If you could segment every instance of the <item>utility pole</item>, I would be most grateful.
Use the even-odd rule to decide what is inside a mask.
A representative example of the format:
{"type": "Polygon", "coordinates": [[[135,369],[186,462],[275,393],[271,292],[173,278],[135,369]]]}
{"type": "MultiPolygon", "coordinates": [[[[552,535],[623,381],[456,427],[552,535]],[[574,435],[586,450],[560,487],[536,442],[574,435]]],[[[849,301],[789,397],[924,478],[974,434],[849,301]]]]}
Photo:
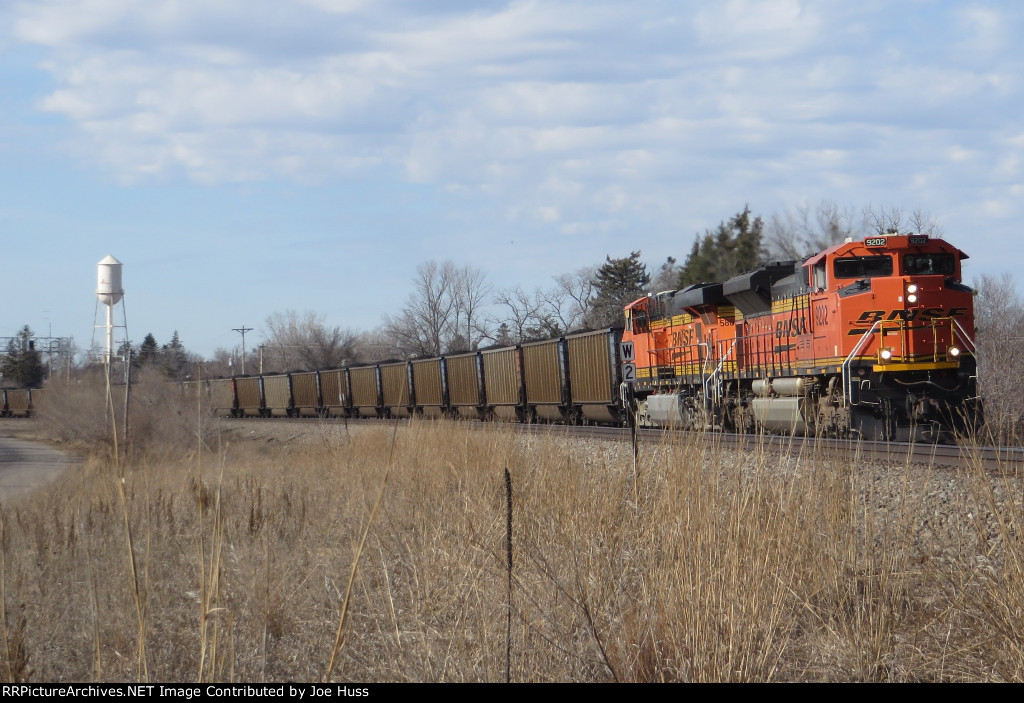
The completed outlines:
{"type": "Polygon", "coordinates": [[[242,337],[242,352],[241,367],[242,375],[245,375],[245,358],[246,354],[245,339],[245,334],[248,332],[253,330],[255,328],[248,328],[243,325],[243,326],[239,328],[233,328],[233,331],[239,332],[242,337]]]}

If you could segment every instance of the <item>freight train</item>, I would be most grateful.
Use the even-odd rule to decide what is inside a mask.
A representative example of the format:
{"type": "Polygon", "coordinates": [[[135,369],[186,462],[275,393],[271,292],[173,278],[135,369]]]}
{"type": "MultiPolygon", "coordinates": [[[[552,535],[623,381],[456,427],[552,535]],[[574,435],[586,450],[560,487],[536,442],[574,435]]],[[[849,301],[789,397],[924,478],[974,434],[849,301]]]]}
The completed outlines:
{"type": "Polygon", "coordinates": [[[802,261],[775,262],[729,280],[647,295],[625,306],[625,326],[570,334],[554,339],[438,357],[297,373],[216,379],[185,384],[217,412],[234,416],[450,417],[531,422],[598,423],[740,431],[760,429],[776,432],[889,439],[941,438],[975,430],[983,421],[977,390],[972,291],[961,283],[961,261],[968,256],[943,240],[925,235],[890,234],[841,243],[802,261]]]}
{"type": "Polygon", "coordinates": [[[0,389],[0,417],[31,417],[39,408],[45,395],[45,391],[41,389],[0,389]]]}

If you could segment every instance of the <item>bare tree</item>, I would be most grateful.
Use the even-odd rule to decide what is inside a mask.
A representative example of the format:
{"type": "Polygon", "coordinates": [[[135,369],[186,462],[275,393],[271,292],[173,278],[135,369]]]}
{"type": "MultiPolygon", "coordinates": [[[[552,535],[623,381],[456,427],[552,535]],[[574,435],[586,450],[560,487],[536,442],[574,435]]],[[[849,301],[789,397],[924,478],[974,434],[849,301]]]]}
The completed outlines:
{"type": "Polygon", "coordinates": [[[233,365],[231,362],[231,352],[223,348],[218,348],[214,352],[212,357],[205,360],[204,365],[204,374],[207,378],[214,377],[224,377],[231,376],[233,372],[233,365]]]}
{"type": "Polygon", "coordinates": [[[491,332],[485,318],[480,312],[488,304],[492,289],[483,272],[469,265],[455,270],[453,292],[455,303],[455,314],[454,333],[448,342],[449,352],[453,348],[464,349],[475,348],[481,340],[491,337],[491,332]]]}
{"type": "Polygon", "coordinates": [[[504,325],[507,326],[509,340],[515,344],[528,339],[548,336],[554,323],[547,313],[547,306],[539,288],[530,293],[518,285],[512,288],[500,290],[495,297],[494,302],[505,309],[504,325]]]}
{"type": "Polygon", "coordinates": [[[975,303],[975,321],[978,353],[980,390],[984,404],[986,424],[998,431],[1011,431],[1021,427],[1024,416],[1024,396],[1020,394],[1019,379],[1024,367],[1024,306],[1016,292],[1015,281],[1009,273],[1000,277],[982,276],[976,285],[978,292],[975,303]]]}
{"type": "Polygon", "coordinates": [[[910,222],[911,232],[926,234],[932,236],[941,237],[943,234],[942,228],[934,218],[928,213],[919,209],[915,209],[911,215],[910,222]]]}
{"type": "Polygon", "coordinates": [[[530,292],[520,286],[500,290],[493,301],[504,309],[504,316],[501,321],[504,333],[498,335],[503,341],[517,343],[524,340],[556,336],[582,328],[593,299],[595,288],[594,283],[597,267],[593,266],[556,276],[551,286],[530,292]]]}
{"type": "Polygon", "coordinates": [[[888,234],[909,232],[926,234],[934,236],[941,236],[942,231],[938,224],[930,214],[919,209],[915,209],[909,218],[900,207],[885,205],[877,207],[869,205],[864,211],[864,219],[875,234],[888,234]]]}
{"type": "Polygon", "coordinates": [[[773,259],[800,259],[828,248],[849,238],[859,239],[869,233],[884,234],[911,232],[940,236],[942,232],[936,221],[927,213],[918,208],[908,217],[901,208],[889,205],[867,206],[858,214],[853,207],[840,208],[834,201],[822,200],[813,210],[805,204],[773,215],[766,227],[765,236],[769,257],[773,259]]]}
{"type": "Polygon", "coordinates": [[[675,290],[678,286],[678,279],[682,267],[678,265],[676,258],[669,256],[653,277],[650,285],[651,291],[656,292],[675,290]]]}
{"type": "Polygon", "coordinates": [[[436,356],[458,347],[474,346],[489,335],[481,310],[488,299],[490,288],[483,273],[471,267],[459,267],[449,260],[442,263],[431,261],[419,265],[413,283],[413,289],[400,315],[386,317],[380,331],[399,354],[407,356],[436,356]]]}
{"type": "Polygon", "coordinates": [[[298,369],[320,369],[335,368],[352,361],[358,356],[358,333],[352,330],[327,325],[321,316],[311,311],[301,315],[292,309],[282,313],[272,313],[265,321],[266,332],[263,354],[263,367],[265,371],[284,371],[298,369]]]}
{"type": "Polygon", "coordinates": [[[766,245],[771,259],[800,259],[842,242],[849,237],[859,237],[865,230],[865,217],[857,216],[853,208],[840,208],[834,201],[822,200],[812,212],[809,206],[801,205],[781,213],[774,214],[766,227],[766,245]]]}
{"type": "Polygon", "coordinates": [[[440,265],[435,261],[429,261],[418,266],[413,283],[413,289],[402,312],[397,317],[386,316],[382,329],[396,348],[406,355],[437,356],[441,354],[453,328],[456,311],[455,282],[455,264],[449,260],[440,265]]]}
{"type": "MultiPolygon", "coordinates": [[[[240,373],[241,366],[239,357],[240,353],[240,348],[230,350],[218,347],[210,358],[203,360],[203,375],[208,378],[229,377],[240,373]]],[[[247,372],[250,368],[254,370],[259,368],[258,349],[255,354],[248,350],[247,363],[247,372]]]]}
{"type": "Polygon", "coordinates": [[[382,327],[360,335],[358,346],[360,353],[360,361],[367,362],[378,362],[397,358],[402,356],[406,353],[396,346],[390,333],[382,327]]]}
{"type": "Polygon", "coordinates": [[[571,273],[558,275],[554,279],[554,285],[543,293],[543,298],[548,308],[549,314],[556,319],[563,330],[567,332],[582,328],[595,293],[594,281],[598,266],[588,266],[571,273]]]}

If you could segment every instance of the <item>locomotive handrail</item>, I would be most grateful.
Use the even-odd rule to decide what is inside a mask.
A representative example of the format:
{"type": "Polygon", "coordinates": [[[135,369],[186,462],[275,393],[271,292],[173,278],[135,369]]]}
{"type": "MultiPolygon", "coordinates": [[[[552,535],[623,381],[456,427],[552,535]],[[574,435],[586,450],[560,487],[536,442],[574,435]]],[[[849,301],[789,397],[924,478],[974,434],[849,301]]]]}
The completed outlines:
{"type": "Polygon", "coordinates": [[[852,380],[850,376],[850,368],[852,361],[861,351],[865,344],[882,324],[881,320],[874,323],[870,329],[866,332],[862,336],[855,347],[844,361],[842,367],[844,394],[844,408],[854,404],[851,399],[852,395],[852,380]]]}
{"type": "Polygon", "coordinates": [[[699,349],[708,347],[706,343],[702,343],[650,348],[648,351],[649,359],[653,357],[655,361],[649,361],[650,367],[662,367],[666,365],[658,361],[657,354],[669,354],[667,365],[675,369],[677,374],[686,375],[692,375],[699,371],[702,378],[709,358],[702,357],[699,349]],[[690,368],[697,368],[697,371],[690,372],[690,368]]]}
{"type": "Polygon", "coordinates": [[[764,376],[769,377],[775,376],[782,372],[792,372],[792,363],[788,360],[784,361],[778,358],[778,354],[772,348],[778,338],[774,332],[761,332],[743,337],[744,341],[750,343],[745,354],[746,362],[744,366],[745,370],[752,371],[756,366],[756,371],[764,376]]]}
{"type": "Polygon", "coordinates": [[[977,356],[977,349],[974,342],[955,318],[949,318],[959,332],[962,339],[969,347],[972,355],[977,356]]]}
{"type": "MultiPolygon", "coordinates": [[[[733,340],[732,344],[727,351],[722,357],[718,365],[712,373],[707,378],[704,382],[705,390],[705,398],[709,397],[711,389],[711,384],[715,378],[721,371],[726,361],[732,352],[739,340],[738,338],[733,340]]],[[[716,386],[715,398],[716,402],[720,400],[718,390],[716,386]]]]}

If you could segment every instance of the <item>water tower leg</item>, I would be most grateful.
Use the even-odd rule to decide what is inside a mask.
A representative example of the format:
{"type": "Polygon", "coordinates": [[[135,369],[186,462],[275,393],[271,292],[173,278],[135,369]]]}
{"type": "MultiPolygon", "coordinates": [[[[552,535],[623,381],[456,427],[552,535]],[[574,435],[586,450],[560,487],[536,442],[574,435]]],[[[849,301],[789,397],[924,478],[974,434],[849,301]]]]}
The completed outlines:
{"type": "Polygon", "coordinates": [[[106,363],[108,370],[108,374],[111,366],[114,353],[113,344],[114,331],[113,318],[113,305],[106,305],[106,311],[107,315],[106,330],[107,339],[106,342],[106,363]]]}

